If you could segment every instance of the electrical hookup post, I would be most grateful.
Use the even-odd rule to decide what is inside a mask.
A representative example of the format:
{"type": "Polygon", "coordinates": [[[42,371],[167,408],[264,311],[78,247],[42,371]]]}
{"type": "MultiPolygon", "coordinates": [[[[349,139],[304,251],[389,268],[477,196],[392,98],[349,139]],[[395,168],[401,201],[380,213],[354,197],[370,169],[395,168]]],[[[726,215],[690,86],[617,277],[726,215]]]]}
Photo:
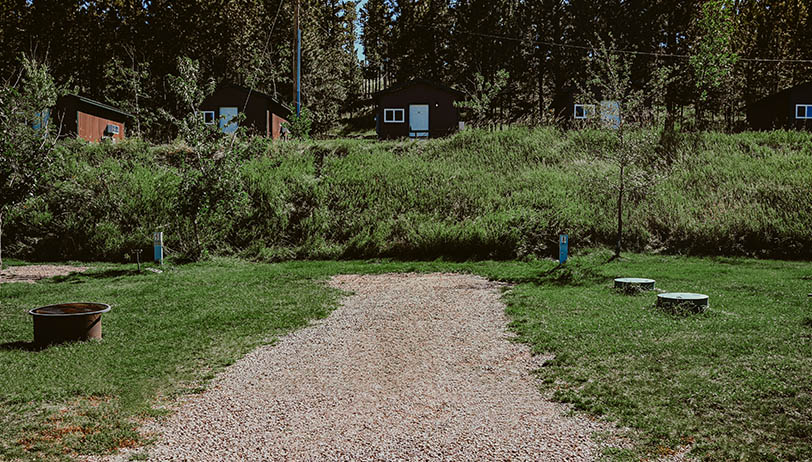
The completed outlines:
{"type": "Polygon", "coordinates": [[[157,264],[162,265],[163,261],[163,232],[154,232],[154,260],[157,264]]]}
{"type": "Polygon", "coordinates": [[[567,261],[568,257],[568,234],[560,234],[559,237],[559,265],[563,265],[567,261]]]}

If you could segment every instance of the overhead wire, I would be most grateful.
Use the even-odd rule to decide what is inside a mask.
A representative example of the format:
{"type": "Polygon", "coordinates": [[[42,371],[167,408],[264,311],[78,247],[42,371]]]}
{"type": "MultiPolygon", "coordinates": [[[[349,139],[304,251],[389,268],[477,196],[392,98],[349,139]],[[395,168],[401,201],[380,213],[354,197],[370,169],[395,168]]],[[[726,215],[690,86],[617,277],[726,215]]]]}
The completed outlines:
{"type": "MultiPolygon", "coordinates": [[[[529,43],[539,45],[564,48],[584,50],[589,51],[594,50],[594,47],[583,45],[568,44],[539,40],[530,40],[522,38],[486,33],[477,32],[462,30],[457,30],[457,32],[469,35],[478,36],[495,39],[529,43]]],[[[620,54],[641,55],[645,56],[677,58],[688,59],[692,55],[685,54],[669,53],[651,52],[613,48],[609,48],[608,51],[620,54]]],[[[739,61],[754,62],[783,63],[808,64],[812,64],[812,59],[793,59],[771,58],[762,58],[740,57],[739,61]]]]}

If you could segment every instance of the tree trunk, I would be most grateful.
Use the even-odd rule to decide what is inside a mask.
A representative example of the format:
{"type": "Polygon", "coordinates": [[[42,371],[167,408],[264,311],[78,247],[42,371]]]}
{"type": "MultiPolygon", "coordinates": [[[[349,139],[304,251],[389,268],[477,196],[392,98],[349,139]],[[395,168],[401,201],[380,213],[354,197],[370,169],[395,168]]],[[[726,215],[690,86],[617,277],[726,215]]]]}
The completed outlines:
{"type": "Polygon", "coordinates": [[[624,165],[620,165],[619,186],[619,192],[617,202],[617,239],[614,258],[619,258],[621,253],[622,243],[623,221],[622,217],[623,207],[624,181],[624,165]]]}

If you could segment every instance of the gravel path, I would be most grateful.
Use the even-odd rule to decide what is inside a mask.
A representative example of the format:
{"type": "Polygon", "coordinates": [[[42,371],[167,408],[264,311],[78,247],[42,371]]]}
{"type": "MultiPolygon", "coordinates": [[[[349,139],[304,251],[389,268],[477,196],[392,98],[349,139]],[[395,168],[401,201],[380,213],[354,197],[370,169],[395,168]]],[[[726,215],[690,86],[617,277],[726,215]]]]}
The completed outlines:
{"type": "Polygon", "coordinates": [[[170,418],[146,426],[145,431],[158,433],[158,443],[146,449],[152,461],[288,460],[318,461],[401,460],[526,460],[563,461],[595,460],[601,448],[589,435],[606,427],[590,420],[566,416],[567,407],[544,399],[529,371],[535,367],[527,347],[510,341],[497,284],[476,276],[447,274],[389,274],[367,276],[347,275],[334,277],[329,285],[355,293],[326,319],[284,337],[277,345],[258,348],[220,374],[203,393],[185,398],[170,418]]]}
{"type": "Polygon", "coordinates": [[[45,265],[28,265],[26,266],[13,266],[0,271],[0,284],[13,282],[34,283],[39,280],[57,276],[62,276],[77,272],[83,272],[87,270],[87,267],[71,266],[45,265]]]}

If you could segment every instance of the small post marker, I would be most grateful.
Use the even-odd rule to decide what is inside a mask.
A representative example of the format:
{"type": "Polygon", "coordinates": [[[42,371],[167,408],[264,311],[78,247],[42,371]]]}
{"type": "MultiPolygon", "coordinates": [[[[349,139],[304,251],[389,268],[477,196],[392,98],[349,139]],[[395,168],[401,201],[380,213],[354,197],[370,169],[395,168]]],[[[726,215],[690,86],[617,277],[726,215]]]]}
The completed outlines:
{"type": "Polygon", "coordinates": [[[561,234],[559,237],[559,264],[565,264],[568,258],[568,234],[561,234]]]}
{"type": "Polygon", "coordinates": [[[163,258],[163,232],[155,232],[154,235],[154,261],[159,264],[162,264],[163,258]]]}
{"type": "Polygon", "coordinates": [[[138,271],[139,273],[141,272],[140,263],[140,256],[142,252],[142,249],[135,249],[136,258],[137,258],[138,271]]]}

